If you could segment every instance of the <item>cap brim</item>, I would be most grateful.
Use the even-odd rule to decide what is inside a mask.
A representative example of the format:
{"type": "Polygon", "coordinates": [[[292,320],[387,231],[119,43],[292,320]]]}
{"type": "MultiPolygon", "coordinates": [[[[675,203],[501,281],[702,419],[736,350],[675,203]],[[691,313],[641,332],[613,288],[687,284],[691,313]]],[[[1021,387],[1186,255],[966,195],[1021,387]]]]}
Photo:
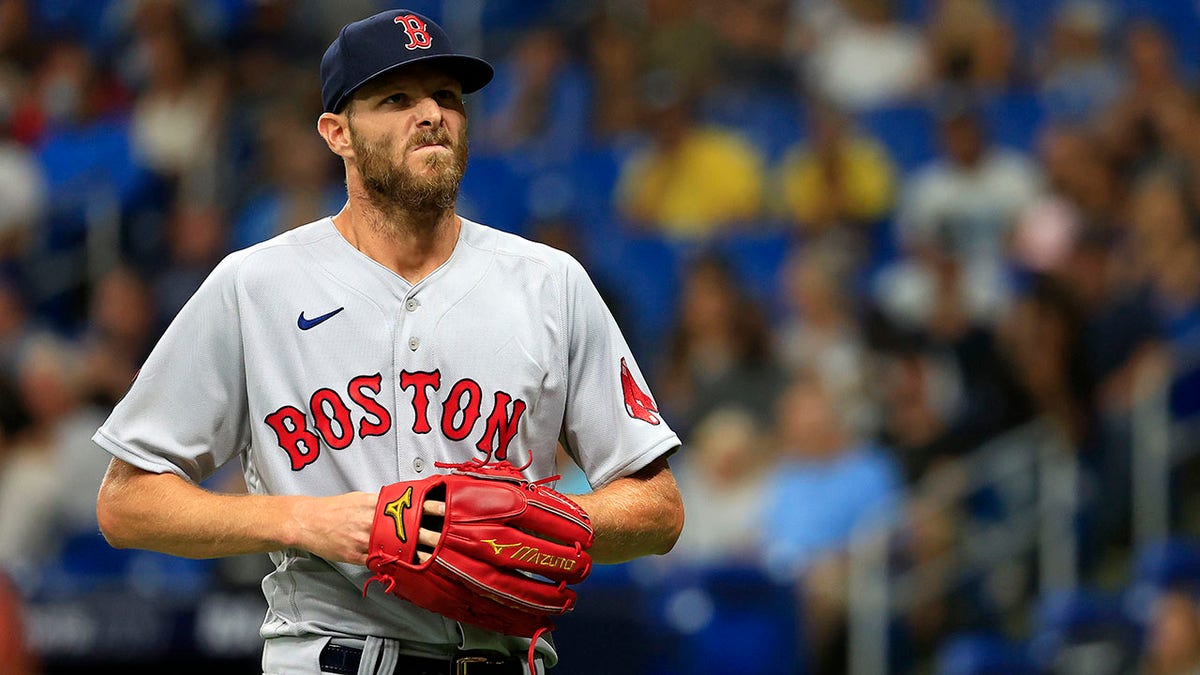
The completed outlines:
{"type": "Polygon", "coordinates": [[[356,90],[372,80],[385,74],[416,64],[433,65],[444,70],[460,82],[463,94],[474,93],[489,83],[494,78],[494,69],[488,62],[476,57],[457,54],[437,54],[413,58],[380,70],[365,78],[347,89],[328,112],[337,112],[356,90]]]}

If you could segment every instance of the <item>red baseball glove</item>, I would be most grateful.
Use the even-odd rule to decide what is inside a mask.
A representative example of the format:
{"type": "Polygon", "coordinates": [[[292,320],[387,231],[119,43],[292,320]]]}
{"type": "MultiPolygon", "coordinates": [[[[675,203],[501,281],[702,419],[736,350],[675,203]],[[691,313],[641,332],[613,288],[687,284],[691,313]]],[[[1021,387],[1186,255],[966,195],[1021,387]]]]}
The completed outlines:
{"type": "Polygon", "coordinates": [[[380,581],[387,592],[454,620],[511,635],[529,637],[553,628],[551,617],[573,609],[577,594],[567,585],[578,583],[590,573],[591,557],[584,551],[592,545],[593,535],[588,515],[570,499],[542,484],[552,479],[530,482],[507,461],[493,464],[438,465],[454,469],[452,473],[387,485],[380,490],[370,541],[367,567],[376,574],[367,582],[380,581]],[[423,563],[418,557],[418,532],[421,527],[442,532],[438,544],[423,563]],[[426,500],[445,501],[445,519],[423,515],[426,500]]]}

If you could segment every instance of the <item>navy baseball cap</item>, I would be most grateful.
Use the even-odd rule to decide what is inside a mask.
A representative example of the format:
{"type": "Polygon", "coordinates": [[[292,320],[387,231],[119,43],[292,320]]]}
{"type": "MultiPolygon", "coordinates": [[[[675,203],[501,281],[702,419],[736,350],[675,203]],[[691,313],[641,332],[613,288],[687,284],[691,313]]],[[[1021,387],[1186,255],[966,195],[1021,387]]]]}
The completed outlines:
{"type": "Polygon", "coordinates": [[[372,79],[402,66],[418,63],[426,63],[444,70],[461,83],[464,94],[476,91],[491,81],[494,75],[493,67],[481,58],[456,53],[444,30],[425,16],[403,9],[383,12],[345,26],[326,51],[321,62],[321,89],[324,112],[337,112],[354,91],[372,79]]]}

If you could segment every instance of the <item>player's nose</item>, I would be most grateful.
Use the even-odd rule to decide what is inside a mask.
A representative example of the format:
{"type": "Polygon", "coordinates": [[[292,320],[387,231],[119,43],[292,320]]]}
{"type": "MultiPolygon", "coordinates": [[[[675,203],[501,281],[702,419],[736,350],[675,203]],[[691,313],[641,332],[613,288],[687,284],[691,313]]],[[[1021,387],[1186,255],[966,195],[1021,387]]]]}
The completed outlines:
{"type": "Polygon", "coordinates": [[[419,126],[438,127],[442,124],[442,113],[441,106],[431,97],[424,97],[415,104],[414,109],[417,115],[417,122],[419,126]]]}

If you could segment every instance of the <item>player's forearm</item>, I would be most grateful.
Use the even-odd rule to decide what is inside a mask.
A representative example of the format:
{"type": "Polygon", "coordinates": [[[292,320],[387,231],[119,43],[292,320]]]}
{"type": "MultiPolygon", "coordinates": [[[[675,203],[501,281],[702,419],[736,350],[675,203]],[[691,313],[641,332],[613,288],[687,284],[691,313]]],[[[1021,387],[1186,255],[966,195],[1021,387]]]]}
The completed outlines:
{"type": "Polygon", "coordinates": [[[676,484],[664,458],[660,459],[634,475],[619,479],[593,493],[571,496],[589,515],[595,534],[595,542],[589,552],[596,563],[618,563],[653,554],[665,554],[672,548],[682,529],[684,518],[683,504],[676,484]]]}
{"type": "Polygon", "coordinates": [[[296,545],[295,528],[292,516],[300,498],[217,494],[206,491],[173,474],[155,474],[142,471],[115,461],[106,476],[99,495],[97,512],[101,531],[112,546],[119,548],[141,548],[185,557],[204,558],[272,551],[296,545]]]}

